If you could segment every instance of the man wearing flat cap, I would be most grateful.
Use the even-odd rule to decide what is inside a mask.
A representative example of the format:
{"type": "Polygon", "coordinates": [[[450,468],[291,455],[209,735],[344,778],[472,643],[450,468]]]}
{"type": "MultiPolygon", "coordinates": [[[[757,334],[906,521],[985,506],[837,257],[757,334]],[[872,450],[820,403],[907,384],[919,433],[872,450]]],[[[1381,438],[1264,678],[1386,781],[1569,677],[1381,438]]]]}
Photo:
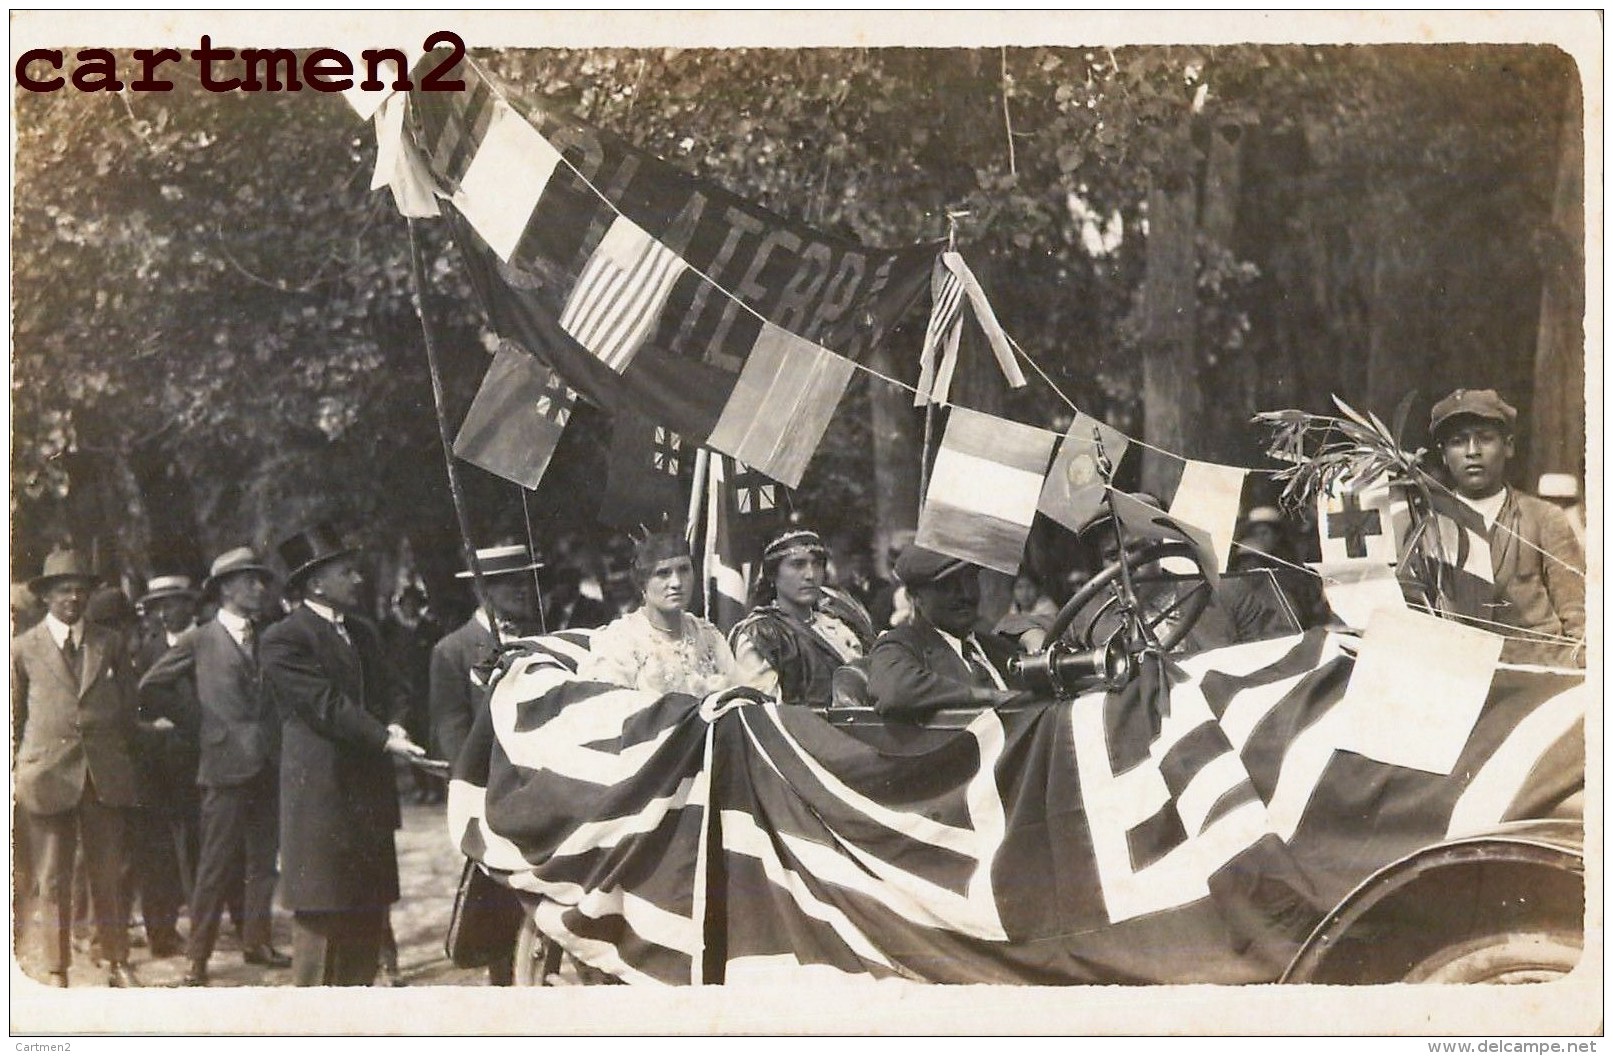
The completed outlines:
{"type": "Polygon", "coordinates": [[[916,545],[904,549],[893,571],[909,595],[913,608],[912,620],[882,633],[871,649],[868,662],[868,688],[877,711],[884,717],[921,720],[941,708],[1000,705],[1024,699],[1025,694],[1011,687],[1007,663],[1015,651],[1012,644],[996,635],[977,631],[979,616],[978,566],[916,545]]]}
{"type": "Polygon", "coordinates": [[[377,628],[359,615],[363,580],[357,550],[345,546],[328,526],[319,525],[285,539],[277,549],[287,568],[286,588],[303,599],[293,611],[262,633],[259,657],[263,678],[282,721],[280,780],[281,901],[293,914],[292,976],[297,986],[369,986],[377,976],[391,905],[400,897],[394,834],[401,824],[393,759],[424,756],[401,725],[408,704],[400,683],[386,663],[377,628]]]}
{"type": "Polygon", "coordinates": [[[203,587],[219,601],[215,618],[181,636],[142,677],[139,686],[143,707],[161,709],[167,699],[193,697],[198,703],[201,749],[192,780],[202,788],[198,865],[190,903],[191,930],[185,951],[189,963],[184,985],[205,986],[224,907],[244,877],[244,894],[240,915],[243,959],[246,963],[283,969],[291,962],[271,944],[272,902],[277,879],[280,719],[265,691],[257,659],[259,624],[267,614],[273,574],[250,547],[237,547],[215,558],[203,587]]]}
{"type": "Polygon", "coordinates": [[[1458,389],[1433,405],[1429,427],[1454,494],[1474,522],[1481,521],[1489,542],[1493,585],[1467,576],[1454,588],[1453,603],[1459,614],[1482,621],[1479,625],[1509,636],[1501,656],[1505,661],[1583,666],[1585,662],[1585,564],[1582,548],[1563,510],[1507,484],[1508,461],[1513,457],[1517,412],[1493,390],[1458,389]]]}
{"type": "Polygon", "coordinates": [[[137,803],[137,782],[130,746],[136,723],[136,701],[125,643],[118,635],[83,618],[90,592],[98,580],[82,557],[73,551],[56,551],[46,559],[42,574],[28,584],[48,609],[44,620],[12,641],[13,780],[32,859],[37,967],[51,986],[68,986],[72,878],[76,853],[82,849],[98,950],[108,963],[106,983],[117,988],[138,985],[128,967],[128,937],[121,885],[125,846],[124,811],[137,803]]]}

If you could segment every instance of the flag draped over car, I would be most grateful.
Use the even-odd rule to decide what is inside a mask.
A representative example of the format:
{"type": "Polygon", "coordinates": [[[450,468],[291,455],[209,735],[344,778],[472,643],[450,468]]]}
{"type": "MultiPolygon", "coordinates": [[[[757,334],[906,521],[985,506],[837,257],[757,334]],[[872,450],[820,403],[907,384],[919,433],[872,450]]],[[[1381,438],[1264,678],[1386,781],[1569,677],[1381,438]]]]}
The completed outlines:
{"type": "Polygon", "coordinates": [[[450,796],[450,830],[462,849],[530,898],[536,925],[581,961],[633,983],[790,981],[826,974],[941,982],[1063,984],[1272,981],[1322,914],[1375,869],[1457,831],[1543,813],[1572,789],[1541,762],[1583,752],[1583,680],[1573,677],[1498,671],[1481,708],[1420,728],[1452,741],[1448,759],[1431,766],[1425,744],[1402,757],[1391,742],[1363,755],[1349,748],[1368,725],[1395,720],[1359,700],[1341,707],[1355,662],[1343,638],[1317,633],[1231,647],[1150,669],[1127,689],[1015,712],[983,712],[960,731],[839,729],[810,709],[646,693],[587,681],[575,673],[589,640],[582,634],[520,643],[502,662],[487,714],[459,762],[450,796]]]}

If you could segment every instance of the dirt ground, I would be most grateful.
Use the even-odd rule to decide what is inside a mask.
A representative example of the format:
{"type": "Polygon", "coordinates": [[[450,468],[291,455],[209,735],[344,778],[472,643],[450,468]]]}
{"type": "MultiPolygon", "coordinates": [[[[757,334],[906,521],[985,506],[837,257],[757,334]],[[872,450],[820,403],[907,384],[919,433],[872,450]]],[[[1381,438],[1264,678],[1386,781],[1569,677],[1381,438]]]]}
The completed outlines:
{"type": "MultiPolygon", "coordinates": [[[[407,793],[402,802],[403,827],[397,835],[401,900],[393,906],[391,918],[399,949],[399,979],[404,986],[486,986],[486,970],[456,968],[443,953],[443,940],[463,859],[451,842],[445,824],[445,806],[415,804],[407,793]]],[[[290,969],[271,969],[244,963],[231,928],[226,920],[209,966],[211,987],[262,987],[291,986],[290,969]]],[[[144,945],[131,950],[131,966],[143,987],[175,987],[181,982],[188,964],[182,955],[157,960],[144,945]]],[[[75,950],[69,987],[105,987],[105,972],[93,966],[85,953],[75,950]]],[[[277,906],[273,926],[274,945],[289,956],[291,948],[291,917],[277,906]]],[[[182,915],[179,926],[182,934],[188,932],[188,921],[182,915]]]]}

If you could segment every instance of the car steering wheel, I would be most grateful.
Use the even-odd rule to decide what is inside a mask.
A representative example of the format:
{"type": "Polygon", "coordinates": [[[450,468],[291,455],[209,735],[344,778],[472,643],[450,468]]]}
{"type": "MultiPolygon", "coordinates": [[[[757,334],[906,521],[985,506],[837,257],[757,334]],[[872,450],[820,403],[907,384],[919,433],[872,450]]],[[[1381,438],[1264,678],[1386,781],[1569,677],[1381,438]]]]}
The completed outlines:
{"type": "MultiPolygon", "coordinates": [[[[1178,593],[1169,606],[1158,613],[1143,611],[1143,622],[1158,640],[1160,651],[1168,653],[1185,639],[1211,602],[1211,588],[1193,545],[1178,541],[1154,541],[1130,549],[1124,556],[1113,561],[1083,585],[1061,608],[1047,632],[1046,641],[1052,642],[1067,634],[1076,617],[1121,578],[1122,560],[1133,578],[1144,567],[1167,557],[1185,557],[1193,562],[1197,580],[1185,594],[1178,593]],[[1157,630],[1163,624],[1163,634],[1157,630]]],[[[1118,608],[1119,596],[1111,593],[1086,619],[1083,626],[1070,638],[1078,647],[1089,648],[1102,644],[1094,640],[1094,633],[1104,615],[1118,608]]]]}

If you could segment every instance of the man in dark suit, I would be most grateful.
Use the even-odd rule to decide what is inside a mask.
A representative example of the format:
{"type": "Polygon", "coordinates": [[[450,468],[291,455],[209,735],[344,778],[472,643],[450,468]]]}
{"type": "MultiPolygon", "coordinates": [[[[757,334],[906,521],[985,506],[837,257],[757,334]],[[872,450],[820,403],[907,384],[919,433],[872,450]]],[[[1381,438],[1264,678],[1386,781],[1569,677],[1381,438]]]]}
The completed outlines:
{"type": "Polygon", "coordinates": [[[218,594],[218,616],[180,637],[140,679],[142,707],[163,711],[167,699],[191,697],[199,701],[200,758],[192,780],[203,789],[199,862],[190,906],[191,930],[186,952],[190,965],[184,985],[205,987],[223,910],[242,875],[246,886],[241,914],[243,958],[249,964],[283,968],[291,962],[271,944],[272,901],[277,878],[280,720],[264,691],[257,661],[257,625],[269,603],[272,573],[248,547],[222,553],[213,563],[203,589],[218,594]]]}
{"type": "Polygon", "coordinates": [[[282,903],[294,913],[293,982],[300,986],[368,986],[374,981],[387,931],[389,907],[400,897],[394,833],[401,823],[393,759],[424,756],[401,725],[407,702],[385,661],[377,627],[357,614],[363,580],[356,551],[342,546],[328,526],[321,525],[285,539],[277,549],[287,567],[286,590],[300,593],[302,603],[263,634],[259,657],[263,676],[282,719],[281,782],[282,903]]]}
{"type": "MultiPolygon", "coordinates": [[[[453,763],[470,730],[479,707],[486,707],[479,685],[472,679],[473,670],[493,659],[501,641],[537,633],[537,591],[532,574],[544,565],[534,560],[526,544],[512,543],[477,549],[476,556],[481,578],[480,605],[465,623],[439,640],[433,648],[429,668],[429,706],[434,747],[441,757],[453,763]]],[[[456,578],[471,579],[471,571],[456,573],[456,578]]]]}
{"type": "MultiPolygon", "coordinates": [[[[134,745],[142,802],[129,816],[133,885],[138,891],[149,952],[154,959],[175,956],[185,948],[176,926],[181,906],[188,902],[195,875],[199,807],[196,791],[199,715],[194,693],[189,685],[159,699],[140,697],[139,726],[134,745]]],[[[158,575],[152,578],[138,604],[153,624],[135,651],[134,673],[137,678],[146,672],[194,626],[199,596],[188,575],[158,575]]]]}
{"type": "Polygon", "coordinates": [[[45,602],[47,613],[43,622],[12,641],[14,792],[27,829],[39,918],[37,932],[41,967],[50,985],[67,986],[70,958],[71,891],[75,852],[82,846],[98,947],[109,963],[107,984],[118,987],[138,985],[128,967],[128,938],[121,886],[124,851],[124,811],[137,803],[137,782],[129,744],[136,724],[136,701],[126,647],[121,637],[84,619],[85,605],[97,580],[79,554],[62,550],[48,556],[42,573],[29,587],[45,602]]]}
{"type": "MultiPolygon", "coordinates": [[[[507,544],[476,550],[477,567],[481,574],[481,605],[463,625],[437,642],[431,653],[429,702],[435,749],[448,761],[455,761],[479,711],[487,707],[486,691],[476,670],[491,662],[501,642],[536,632],[537,593],[532,574],[544,566],[533,558],[525,544],[507,544]]],[[[512,931],[507,937],[507,948],[491,957],[488,967],[490,986],[513,985],[513,955],[517,935],[512,931]]],[[[469,570],[457,574],[459,578],[472,578],[469,570]]],[[[518,913],[508,915],[518,923],[518,913]]]]}
{"type": "Polygon", "coordinates": [[[919,721],[940,708],[1001,705],[1027,699],[1026,694],[1011,687],[1007,662],[1016,650],[1007,639],[977,630],[979,611],[978,566],[917,546],[907,546],[897,561],[894,572],[913,602],[913,620],[882,633],[868,655],[868,685],[876,710],[883,716],[919,721]]]}

